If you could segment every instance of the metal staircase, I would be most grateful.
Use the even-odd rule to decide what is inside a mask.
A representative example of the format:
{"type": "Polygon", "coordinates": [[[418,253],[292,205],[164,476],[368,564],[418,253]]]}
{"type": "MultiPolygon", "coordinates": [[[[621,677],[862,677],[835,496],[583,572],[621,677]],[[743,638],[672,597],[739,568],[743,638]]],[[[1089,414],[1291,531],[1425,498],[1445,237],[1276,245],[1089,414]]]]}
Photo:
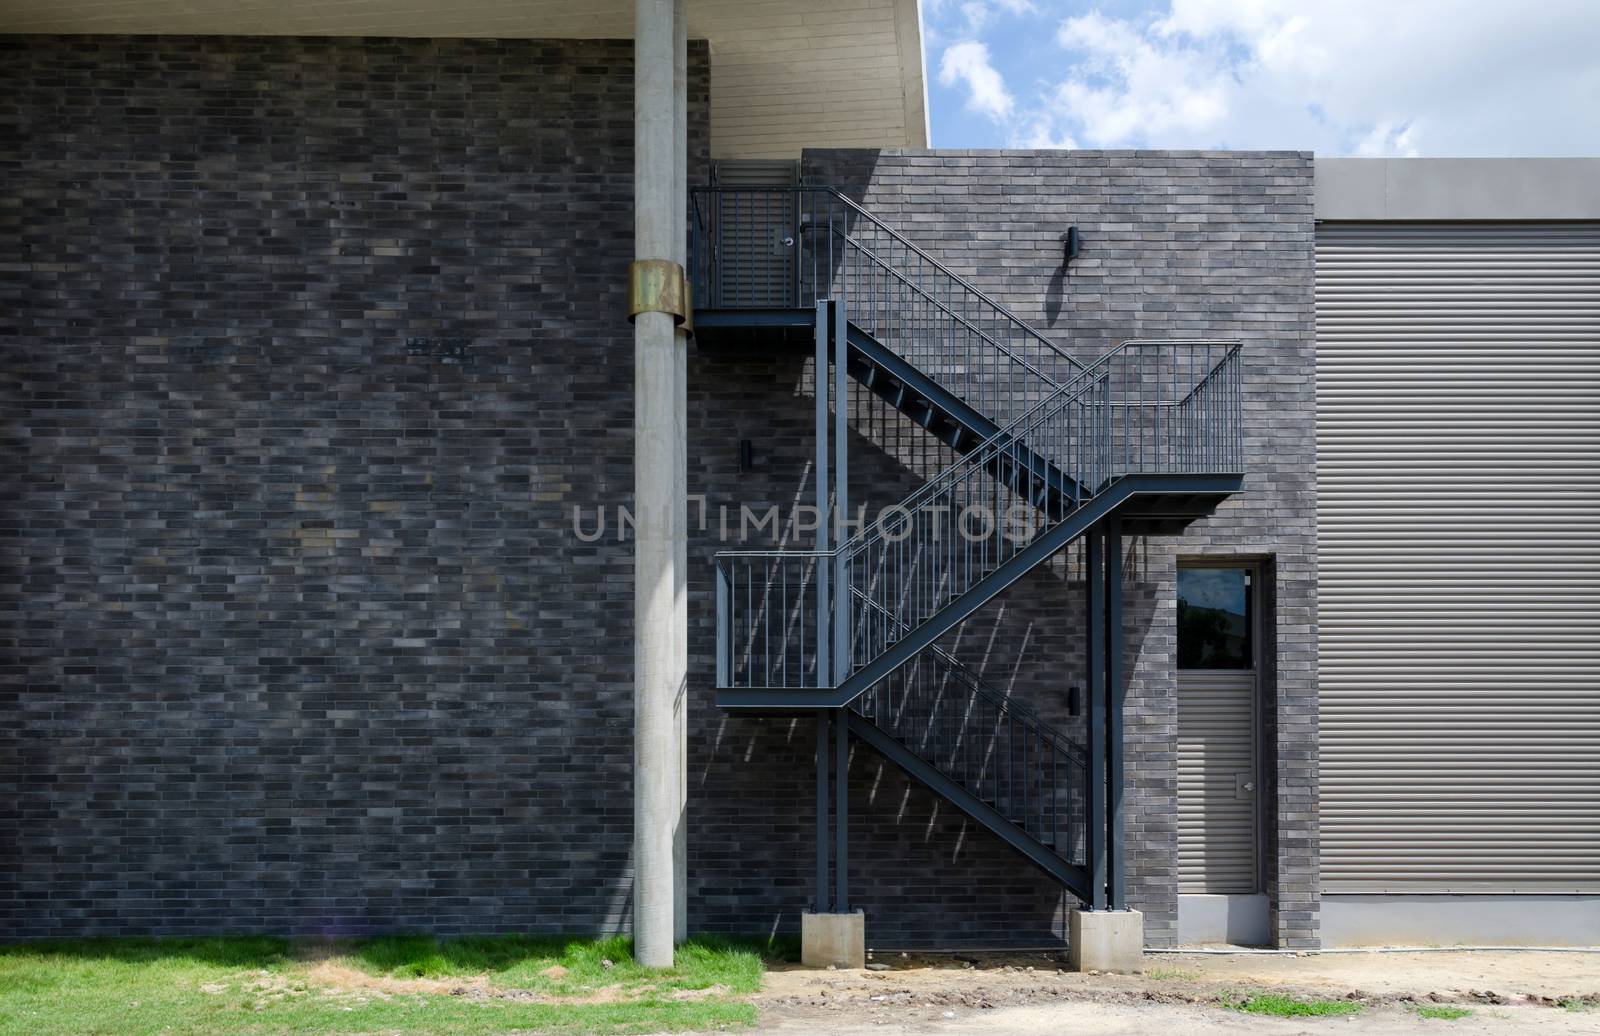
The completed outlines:
{"type": "MultiPolygon", "coordinates": [[[[841,754],[846,730],[948,799],[1086,901],[1119,904],[1121,872],[1115,808],[1120,800],[1120,706],[1115,692],[1120,654],[1120,565],[1102,562],[1124,533],[1176,532],[1240,488],[1242,471],[1240,373],[1237,343],[1210,341],[1128,341],[1086,366],[835,190],[772,188],[698,191],[693,197],[691,256],[698,332],[743,334],[748,344],[810,340],[816,346],[819,509],[847,515],[844,405],[827,414],[828,385],[840,403],[847,375],[954,450],[958,459],[912,494],[834,547],[824,531],[815,550],[729,551],[717,554],[717,700],[722,707],[776,711],[819,710],[819,810],[825,810],[825,727],[834,720],[841,754]],[[939,640],[1030,570],[1087,536],[1091,665],[1086,743],[1079,743],[989,686],[939,646],[939,640]],[[826,448],[831,420],[835,447],[831,493],[826,448]]],[[[844,899],[844,800],[841,793],[837,869],[837,909],[844,899]]]]}

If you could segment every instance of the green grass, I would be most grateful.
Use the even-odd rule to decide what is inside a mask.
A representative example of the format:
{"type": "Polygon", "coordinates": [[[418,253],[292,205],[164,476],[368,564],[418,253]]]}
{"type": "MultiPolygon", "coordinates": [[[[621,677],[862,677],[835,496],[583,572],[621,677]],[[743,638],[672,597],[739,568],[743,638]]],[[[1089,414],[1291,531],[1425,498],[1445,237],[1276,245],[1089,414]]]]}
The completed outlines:
{"type": "Polygon", "coordinates": [[[1464,1007],[1444,1005],[1422,1005],[1415,1009],[1416,1013],[1424,1019],[1447,1020],[1458,1020],[1472,1015],[1473,1011],[1464,1007]]]}
{"type": "Polygon", "coordinates": [[[1156,967],[1148,969],[1145,973],[1146,977],[1155,980],[1170,980],[1187,981],[1194,980],[1200,977],[1198,972],[1174,968],[1156,967]]]}
{"type": "Polygon", "coordinates": [[[0,1034],[7,1036],[282,1036],[317,1033],[429,1036],[520,1033],[618,1034],[703,1028],[741,1028],[754,1024],[755,1008],[743,998],[759,989],[764,957],[781,956],[785,946],[703,937],[679,948],[674,968],[651,971],[633,963],[630,940],[516,936],[451,939],[398,936],[324,943],[297,943],[265,937],[147,940],[88,940],[0,946],[0,1034]]]}
{"type": "Polygon", "coordinates": [[[1222,1004],[1229,1008],[1247,1013],[1281,1017],[1340,1016],[1354,1014],[1361,1010],[1361,1004],[1338,1000],[1303,1000],[1280,994],[1261,993],[1244,995],[1226,994],[1221,999],[1222,1004]]]}
{"type": "Polygon", "coordinates": [[[1559,1006],[1571,1012],[1584,1012],[1600,1006],[1600,998],[1569,998],[1561,1001],[1559,1006]]]}

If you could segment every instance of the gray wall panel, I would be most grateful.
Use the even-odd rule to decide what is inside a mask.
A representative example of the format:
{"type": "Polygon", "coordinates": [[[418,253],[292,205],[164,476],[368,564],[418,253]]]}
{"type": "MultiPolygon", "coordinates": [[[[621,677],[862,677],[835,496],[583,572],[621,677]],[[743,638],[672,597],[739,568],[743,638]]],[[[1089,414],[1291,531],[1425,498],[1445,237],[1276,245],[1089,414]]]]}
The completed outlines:
{"type": "Polygon", "coordinates": [[[1328,891],[1600,891],[1600,223],[1322,224],[1317,235],[1319,570],[1323,890],[1328,891]]]}

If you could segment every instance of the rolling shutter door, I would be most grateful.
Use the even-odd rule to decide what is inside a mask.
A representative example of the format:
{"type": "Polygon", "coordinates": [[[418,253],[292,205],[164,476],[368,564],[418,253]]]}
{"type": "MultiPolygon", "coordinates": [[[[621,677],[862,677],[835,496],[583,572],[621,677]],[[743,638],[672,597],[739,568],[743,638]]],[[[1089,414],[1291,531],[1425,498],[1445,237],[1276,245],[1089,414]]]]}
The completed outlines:
{"type": "Polygon", "coordinates": [[[1180,893],[1253,893],[1259,889],[1256,876],[1255,749],[1255,675],[1249,671],[1180,670],[1178,674],[1178,886],[1180,893]]]}
{"type": "Polygon", "coordinates": [[[1325,892],[1600,891],[1600,224],[1351,224],[1318,226],[1316,286],[1322,878],[1325,892]]]}

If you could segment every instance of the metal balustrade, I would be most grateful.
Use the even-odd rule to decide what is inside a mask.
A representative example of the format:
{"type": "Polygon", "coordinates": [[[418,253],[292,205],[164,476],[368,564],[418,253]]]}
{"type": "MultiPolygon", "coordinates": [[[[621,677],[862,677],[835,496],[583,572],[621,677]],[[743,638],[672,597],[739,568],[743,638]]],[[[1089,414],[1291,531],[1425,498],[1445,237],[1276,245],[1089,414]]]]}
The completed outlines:
{"type": "Polygon", "coordinates": [[[767,687],[812,688],[833,686],[833,670],[819,661],[829,655],[828,643],[837,619],[829,598],[831,568],[836,559],[832,552],[781,551],[722,551],[716,556],[717,684],[721,687],[767,687]]]}
{"type": "Polygon", "coordinates": [[[1087,760],[1084,748],[985,682],[957,659],[935,646],[915,656],[851,702],[849,708],[1073,865],[1084,866],[1084,829],[1087,794],[1087,760]]]}
{"type": "Polygon", "coordinates": [[[898,641],[1022,555],[1036,536],[1067,520],[1083,505],[1129,475],[1236,473],[1242,469],[1241,386],[1237,343],[1198,341],[1123,343],[832,551],[719,552],[718,556],[719,687],[830,687],[879,658],[898,641]]]}
{"type": "MultiPolygon", "coordinates": [[[[1202,502],[1236,490],[1243,467],[1239,345],[1207,340],[1125,342],[1087,367],[835,190],[728,188],[693,193],[690,270],[698,311],[745,311],[724,326],[793,326],[797,312],[816,322],[819,385],[827,378],[824,342],[832,344],[836,378],[853,377],[961,455],[957,461],[833,550],[727,551],[716,556],[716,681],[740,705],[843,709],[849,731],[964,810],[1087,901],[1123,903],[1120,879],[1106,879],[1108,799],[1115,806],[1118,771],[1102,742],[1118,722],[1099,689],[1084,720],[1088,749],[990,686],[937,644],[938,638],[1052,553],[1145,494],[1139,513],[1161,530],[1202,502]]],[[[1089,626],[1109,628],[1091,600],[1089,626]]],[[[819,889],[827,887],[826,859],[819,861],[819,889]]],[[[824,771],[819,768],[819,801],[826,801],[824,771]]],[[[819,437],[828,409],[818,402],[819,437]]],[[[833,869],[846,873],[842,849],[833,869]]]]}
{"type": "Polygon", "coordinates": [[[1082,364],[989,297],[842,194],[830,188],[739,188],[698,188],[691,196],[690,275],[698,309],[809,309],[821,298],[847,298],[850,321],[999,425],[1007,425],[1082,371],[1082,364]]]}

